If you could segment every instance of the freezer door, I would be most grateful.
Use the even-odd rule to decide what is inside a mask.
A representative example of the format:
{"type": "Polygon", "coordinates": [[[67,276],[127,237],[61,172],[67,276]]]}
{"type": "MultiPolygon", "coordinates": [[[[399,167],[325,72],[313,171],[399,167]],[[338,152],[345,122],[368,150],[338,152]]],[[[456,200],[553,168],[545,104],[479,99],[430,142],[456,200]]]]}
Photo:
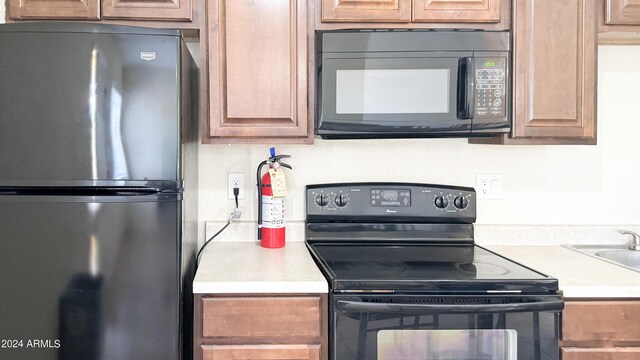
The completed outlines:
{"type": "Polygon", "coordinates": [[[180,258],[181,254],[180,231],[181,201],[175,196],[140,195],[128,197],[0,196],[0,339],[10,341],[0,348],[0,360],[180,360],[180,258]]]}
{"type": "Polygon", "coordinates": [[[101,26],[87,25],[92,32],[84,32],[81,25],[73,32],[40,31],[45,25],[12,24],[0,26],[0,133],[0,186],[146,186],[151,181],[179,181],[180,103],[180,37],[143,34],[125,33],[101,33],[101,26]],[[14,26],[23,31],[8,31],[14,26]]]}

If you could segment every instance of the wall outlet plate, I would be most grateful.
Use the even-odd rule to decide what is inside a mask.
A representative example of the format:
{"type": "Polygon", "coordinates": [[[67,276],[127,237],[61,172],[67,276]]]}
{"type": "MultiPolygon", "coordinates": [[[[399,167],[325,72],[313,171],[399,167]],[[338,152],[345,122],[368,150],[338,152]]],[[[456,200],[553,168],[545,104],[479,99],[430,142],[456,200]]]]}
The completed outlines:
{"type": "Polygon", "coordinates": [[[238,199],[245,199],[245,190],[244,173],[228,173],[228,199],[232,200],[236,199],[233,193],[233,187],[239,187],[239,194],[238,199]]]}
{"type": "Polygon", "coordinates": [[[476,177],[476,191],[478,199],[488,199],[495,200],[502,199],[502,174],[477,174],[476,177]]]}

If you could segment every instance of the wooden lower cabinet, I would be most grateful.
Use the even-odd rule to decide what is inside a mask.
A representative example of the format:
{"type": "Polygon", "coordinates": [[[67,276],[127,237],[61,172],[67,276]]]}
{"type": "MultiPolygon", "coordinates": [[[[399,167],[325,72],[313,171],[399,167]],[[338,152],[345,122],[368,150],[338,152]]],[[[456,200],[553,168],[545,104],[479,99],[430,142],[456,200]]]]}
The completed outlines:
{"type": "Polygon", "coordinates": [[[238,360],[242,359],[279,360],[320,360],[320,345],[238,345],[214,346],[203,346],[203,360],[238,360]]]}
{"type": "Polygon", "coordinates": [[[561,350],[562,360],[635,360],[640,359],[640,299],[633,299],[629,300],[601,300],[597,301],[579,300],[567,300],[562,315],[562,346],[561,350]]]}
{"type": "Polygon", "coordinates": [[[203,337],[244,337],[248,338],[267,337],[321,337],[321,297],[310,297],[243,297],[221,298],[206,298],[202,300],[202,331],[203,337]]]}
{"type": "Polygon", "coordinates": [[[268,360],[328,360],[328,316],[327,294],[287,294],[277,295],[267,294],[209,295],[195,296],[194,331],[194,342],[195,360],[263,359],[268,360]]]}
{"type": "Polygon", "coordinates": [[[636,360],[640,359],[640,348],[562,348],[561,351],[562,360],[636,360]]]}

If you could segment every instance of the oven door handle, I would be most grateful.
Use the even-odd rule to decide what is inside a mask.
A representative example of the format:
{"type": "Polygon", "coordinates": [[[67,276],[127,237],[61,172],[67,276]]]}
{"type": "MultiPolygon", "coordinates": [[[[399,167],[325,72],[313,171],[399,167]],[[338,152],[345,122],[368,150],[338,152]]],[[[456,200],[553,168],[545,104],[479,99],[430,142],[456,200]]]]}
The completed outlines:
{"type": "Polygon", "coordinates": [[[475,304],[415,304],[381,303],[370,303],[355,301],[337,300],[337,309],[354,312],[372,312],[402,314],[433,314],[440,313],[444,314],[491,313],[537,312],[546,311],[561,311],[564,307],[564,301],[560,299],[556,300],[526,303],[516,303],[479,305],[475,304]]]}

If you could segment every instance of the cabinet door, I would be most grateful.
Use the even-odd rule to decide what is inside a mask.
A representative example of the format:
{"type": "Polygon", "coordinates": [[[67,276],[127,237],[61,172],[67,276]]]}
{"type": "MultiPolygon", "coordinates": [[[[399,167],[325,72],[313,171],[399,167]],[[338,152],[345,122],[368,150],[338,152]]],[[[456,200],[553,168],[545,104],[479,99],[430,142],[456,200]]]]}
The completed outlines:
{"type": "Polygon", "coordinates": [[[94,20],[99,19],[99,0],[59,0],[55,1],[47,0],[7,0],[8,8],[9,18],[14,20],[33,19],[75,19],[94,20]]]}
{"type": "Polygon", "coordinates": [[[514,27],[515,31],[514,76],[515,88],[513,138],[595,139],[596,129],[595,112],[596,84],[596,45],[597,37],[596,0],[515,0],[514,27]]]}
{"type": "Polygon", "coordinates": [[[228,345],[224,346],[220,345],[205,346],[203,347],[203,360],[225,360],[248,359],[273,360],[320,360],[320,345],[228,345]]]}
{"type": "Polygon", "coordinates": [[[131,19],[156,20],[179,21],[190,21],[192,14],[192,0],[102,0],[102,17],[105,19],[131,19]]]}
{"type": "Polygon", "coordinates": [[[500,0],[414,0],[413,9],[413,22],[433,22],[464,23],[468,22],[475,23],[496,23],[500,21],[500,0]]]}
{"type": "Polygon", "coordinates": [[[605,0],[605,23],[611,25],[640,25],[640,0],[605,0]]]}
{"type": "Polygon", "coordinates": [[[567,301],[563,311],[562,334],[563,345],[576,347],[587,346],[640,346],[640,301],[567,301]]]}
{"type": "Polygon", "coordinates": [[[563,347],[561,350],[562,360],[635,360],[640,359],[640,348],[623,348],[625,347],[617,348],[569,348],[563,347]]]}
{"type": "Polygon", "coordinates": [[[327,22],[411,22],[411,0],[322,0],[322,21],[327,22]]]}
{"type": "Polygon", "coordinates": [[[211,139],[232,137],[267,141],[271,138],[306,137],[308,128],[307,105],[307,26],[308,22],[306,0],[212,0],[209,4],[208,24],[209,28],[210,114],[209,135],[211,139]]]}

